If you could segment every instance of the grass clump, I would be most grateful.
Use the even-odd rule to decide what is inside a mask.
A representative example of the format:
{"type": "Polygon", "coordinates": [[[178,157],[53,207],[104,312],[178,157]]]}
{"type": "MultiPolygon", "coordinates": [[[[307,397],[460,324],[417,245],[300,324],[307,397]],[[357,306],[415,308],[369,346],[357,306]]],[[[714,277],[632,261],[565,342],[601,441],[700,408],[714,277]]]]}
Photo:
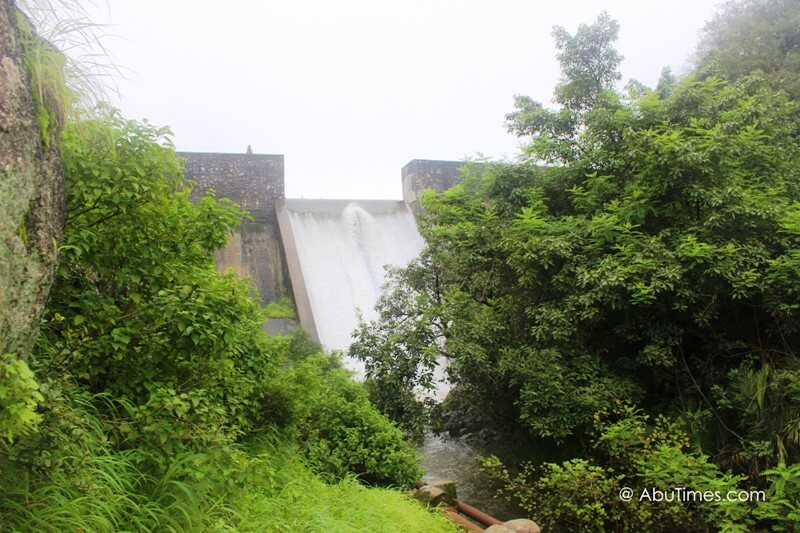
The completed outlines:
{"type": "Polygon", "coordinates": [[[348,532],[353,531],[454,532],[456,527],[442,516],[431,513],[403,493],[387,488],[367,488],[351,476],[332,484],[327,484],[312,472],[297,449],[288,445],[285,440],[273,439],[272,441],[259,443],[253,456],[251,468],[246,483],[231,494],[230,503],[215,521],[214,528],[221,531],[291,531],[348,532]]]}
{"type": "Polygon", "coordinates": [[[268,318],[273,318],[296,319],[297,317],[294,307],[290,299],[286,297],[284,297],[279,300],[269,302],[263,310],[268,318]]]}

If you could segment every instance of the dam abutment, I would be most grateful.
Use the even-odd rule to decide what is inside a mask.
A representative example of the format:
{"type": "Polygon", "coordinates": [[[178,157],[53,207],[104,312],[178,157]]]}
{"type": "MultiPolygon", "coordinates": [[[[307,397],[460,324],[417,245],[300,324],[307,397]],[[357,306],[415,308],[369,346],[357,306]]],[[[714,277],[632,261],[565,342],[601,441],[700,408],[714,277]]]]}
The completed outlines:
{"type": "Polygon", "coordinates": [[[252,220],[244,221],[231,237],[227,246],[217,252],[215,260],[219,270],[233,269],[238,275],[252,277],[258,290],[262,305],[291,295],[288,272],[276,214],[275,204],[285,196],[284,155],[178,152],[179,156],[185,159],[185,177],[195,182],[192,198],[197,199],[212,188],[216,197],[230,199],[249,212],[252,220]]]}
{"type": "Polygon", "coordinates": [[[429,160],[413,159],[401,169],[401,175],[403,199],[416,214],[420,208],[419,203],[419,196],[422,191],[430,189],[440,193],[454,186],[459,180],[461,176],[461,168],[467,163],[459,161],[429,160]]]}

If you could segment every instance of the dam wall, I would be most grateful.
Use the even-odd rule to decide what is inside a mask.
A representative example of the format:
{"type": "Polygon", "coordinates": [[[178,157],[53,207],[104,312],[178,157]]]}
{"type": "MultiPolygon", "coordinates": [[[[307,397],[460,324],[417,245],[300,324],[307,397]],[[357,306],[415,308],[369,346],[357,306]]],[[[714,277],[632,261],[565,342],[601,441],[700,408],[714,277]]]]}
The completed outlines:
{"type": "Polygon", "coordinates": [[[216,265],[222,271],[231,268],[241,277],[253,277],[263,304],[291,295],[289,282],[277,220],[275,206],[277,200],[284,198],[284,155],[178,152],[179,157],[185,158],[185,177],[196,182],[191,196],[196,199],[210,189],[214,189],[216,197],[231,199],[249,212],[253,221],[244,221],[231,237],[227,246],[216,253],[216,265]]]}
{"type": "MultiPolygon", "coordinates": [[[[376,318],[375,307],[386,279],[385,266],[404,266],[419,254],[425,244],[417,228],[415,213],[419,211],[418,195],[427,188],[440,192],[453,186],[459,180],[462,161],[411,160],[401,171],[403,200],[321,200],[285,199],[284,184],[284,159],[283,155],[178,152],[185,160],[185,177],[195,182],[192,196],[196,199],[212,188],[217,198],[229,198],[249,211],[253,220],[242,223],[225,248],[217,252],[216,263],[219,270],[233,269],[241,276],[254,278],[263,305],[286,296],[293,298],[300,324],[327,350],[348,350],[360,316],[368,321],[376,318]]],[[[345,359],[345,364],[362,376],[363,368],[359,362],[345,359]]],[[[270,326],[270,319],[265,328],[274,333],[270,326]]]]}

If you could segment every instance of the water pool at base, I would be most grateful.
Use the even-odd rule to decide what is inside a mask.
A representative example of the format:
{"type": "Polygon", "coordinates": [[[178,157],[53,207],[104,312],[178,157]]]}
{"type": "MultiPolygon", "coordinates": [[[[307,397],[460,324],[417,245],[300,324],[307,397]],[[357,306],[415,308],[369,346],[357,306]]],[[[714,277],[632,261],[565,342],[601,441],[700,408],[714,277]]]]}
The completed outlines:
{"type": "Polygon", "coordinates": [[[515,504],[494,497],[500,485],[480,470],[480,456],[489,454],[479,450],[474,446],[459,439],[450,438],[427,433],[422,444],[418,450],[422,458],[422,468],[426,473],[422,480],[441,478],[451,479],[455,484],[459,499],[498,519],[503,520],[525,517],[525,512],[515,504]]]}

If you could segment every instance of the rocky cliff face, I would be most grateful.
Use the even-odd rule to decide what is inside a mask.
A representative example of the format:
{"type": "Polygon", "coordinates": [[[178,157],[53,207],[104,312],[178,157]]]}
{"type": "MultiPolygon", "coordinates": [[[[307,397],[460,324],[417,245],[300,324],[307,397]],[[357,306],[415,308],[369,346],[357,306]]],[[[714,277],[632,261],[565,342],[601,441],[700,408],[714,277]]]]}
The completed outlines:
{"type": "Polygon", "coordinates": [[[0,355],[9,353],[25,359],[55,271],[65,216],[65,194],[58,149],[59,112],[49,105],[46,95],[34,92],[25,59],[26,40],[36,39],[19,14],[12,0],[0,0],[0,355]]]}

